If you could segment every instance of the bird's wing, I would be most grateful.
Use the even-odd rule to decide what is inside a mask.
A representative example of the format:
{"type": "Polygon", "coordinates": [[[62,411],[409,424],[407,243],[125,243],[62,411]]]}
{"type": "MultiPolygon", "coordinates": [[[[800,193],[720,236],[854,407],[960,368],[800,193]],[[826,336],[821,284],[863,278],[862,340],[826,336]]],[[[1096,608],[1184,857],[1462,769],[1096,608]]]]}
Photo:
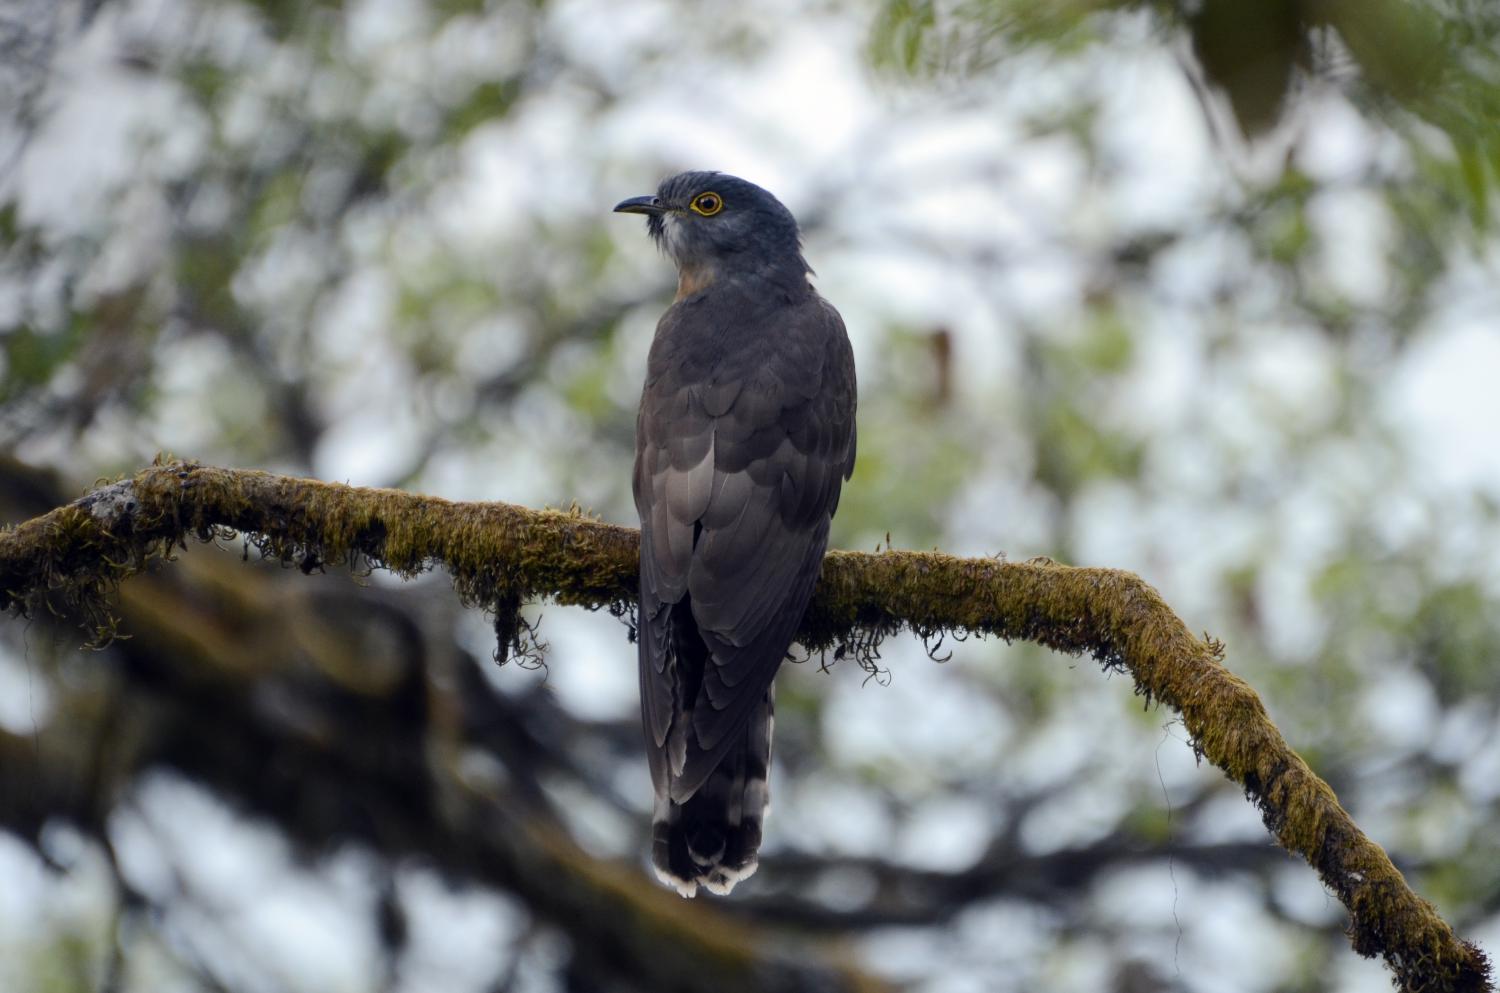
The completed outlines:
{"type": "Polygon", "coordinates": [[[692,519],[678,498],[675,505],[668,492],[679,495],[700,479],[706,459],[711,470],[713,424],[680,376],[659,370],[661,349],[654,345],[637,425],[637,450],[633,479],[635,500],[641,525],[638,637],[640,691],[651,775],[658,795],[666,794],[670,778],[667,742],[678,705],[674,705],[679,669],[676,662],[681,633],[674,624],[673,610],[685,597],[695,535],[692,519]]]}
{"type": "Polygon", "coordinates": [[[636,495],[642,521],[642,697],[646,723],[653,739],[653,777],[670,770],[671,798],[680,803],[709,775],[761,700],[794,637],[820,570],[830,519],[854,462],[855,381],[852,356],[841,319],[832,307],[816,296],[779,314],[776,321],[721,352],[710,368],[697,361],[695,349],[662,347],[662,367],[650,366],[638,432],[636,495]],[[691,699],[674,704],[673,631],[669,608],[686,595],[709,659],[691,699]]]}

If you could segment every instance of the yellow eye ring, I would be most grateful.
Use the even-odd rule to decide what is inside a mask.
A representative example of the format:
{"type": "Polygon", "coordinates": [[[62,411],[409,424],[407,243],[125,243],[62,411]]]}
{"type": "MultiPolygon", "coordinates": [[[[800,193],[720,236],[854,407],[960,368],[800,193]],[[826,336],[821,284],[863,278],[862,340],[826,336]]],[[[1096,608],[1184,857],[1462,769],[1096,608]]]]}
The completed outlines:
{"type": "Polygon", "coordinates": [[[723,199],[715,192],[705,192],[696,196],[690,203],[690,209],[702,216],[712,216],[720,212],[723,207],[723,199]]]}

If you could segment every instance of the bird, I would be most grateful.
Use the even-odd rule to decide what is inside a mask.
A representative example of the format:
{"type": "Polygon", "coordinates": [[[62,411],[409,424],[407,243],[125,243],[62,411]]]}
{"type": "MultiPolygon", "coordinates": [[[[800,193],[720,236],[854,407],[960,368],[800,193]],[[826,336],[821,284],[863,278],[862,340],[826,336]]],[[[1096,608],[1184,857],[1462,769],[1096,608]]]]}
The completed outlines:
{"type": "Polygon", "coordinates": [[[774,717],[774,677],[790,650],[819,577],[833,515],[855,464],[857,391],[853,352],[840,313],[814,289],[795,218],[775,196],[749,181],[719,172],[690,170],[663,180],[655,194],[622,200],[613,211],[646,216],[648,235],[677,266],[676,298],[660,319],[650,347],[637,422],[632,488],[641,526],[637,641],[642,720],[654,795],[651,855],[656,877],[688,898],[702,888],[723,895],[755,871],[769,802],[768,778],[774,717]]]}

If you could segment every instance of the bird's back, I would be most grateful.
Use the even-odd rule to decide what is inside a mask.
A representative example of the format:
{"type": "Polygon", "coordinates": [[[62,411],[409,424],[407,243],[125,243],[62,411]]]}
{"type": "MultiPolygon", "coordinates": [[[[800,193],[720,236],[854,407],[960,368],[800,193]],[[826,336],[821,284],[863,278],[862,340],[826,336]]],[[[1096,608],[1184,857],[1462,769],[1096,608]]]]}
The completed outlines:
{"type": "Polygon", "coordinates": [[[841,319],[809,286],[801,293],[715,285],[676,302],[661,321],[651,350],[638,424],[634,490],[641,523],[640,673],[644,724],[656,798],[654,859],[659,874],[688,895],[701,883],[722,893],[754,869],[764,808],[773,710],[772,680],[795,635],[818,575],[840,489],[853,467],[855,386],[852,355],[841,319]]]}

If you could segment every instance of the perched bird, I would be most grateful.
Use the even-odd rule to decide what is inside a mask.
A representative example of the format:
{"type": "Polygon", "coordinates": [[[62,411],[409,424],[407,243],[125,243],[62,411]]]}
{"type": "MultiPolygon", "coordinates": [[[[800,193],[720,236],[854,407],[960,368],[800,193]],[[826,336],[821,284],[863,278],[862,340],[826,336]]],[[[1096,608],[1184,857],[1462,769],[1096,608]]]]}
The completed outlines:
{"type": "Polygon", "coordinates": [[[856,382],[852,351],[839,313],[812,288],[795,219],[774,196],[750,182],[717,172],[686,172],[663,181],[656,194],[624,200],[613,210],[646,215],[650,237],[675,261],[679,278],[676,299],[657,324],[638,417],[633,489],[640,522],[639,676],[645,737],[655,796],[652,857],[658,877],[690,898],[700,885],[723,894],[754,871],[769,799],[767,780],[773,723],[773,679],[795,637],[820,571],[832,516],[855,461],[856,382]]]}

